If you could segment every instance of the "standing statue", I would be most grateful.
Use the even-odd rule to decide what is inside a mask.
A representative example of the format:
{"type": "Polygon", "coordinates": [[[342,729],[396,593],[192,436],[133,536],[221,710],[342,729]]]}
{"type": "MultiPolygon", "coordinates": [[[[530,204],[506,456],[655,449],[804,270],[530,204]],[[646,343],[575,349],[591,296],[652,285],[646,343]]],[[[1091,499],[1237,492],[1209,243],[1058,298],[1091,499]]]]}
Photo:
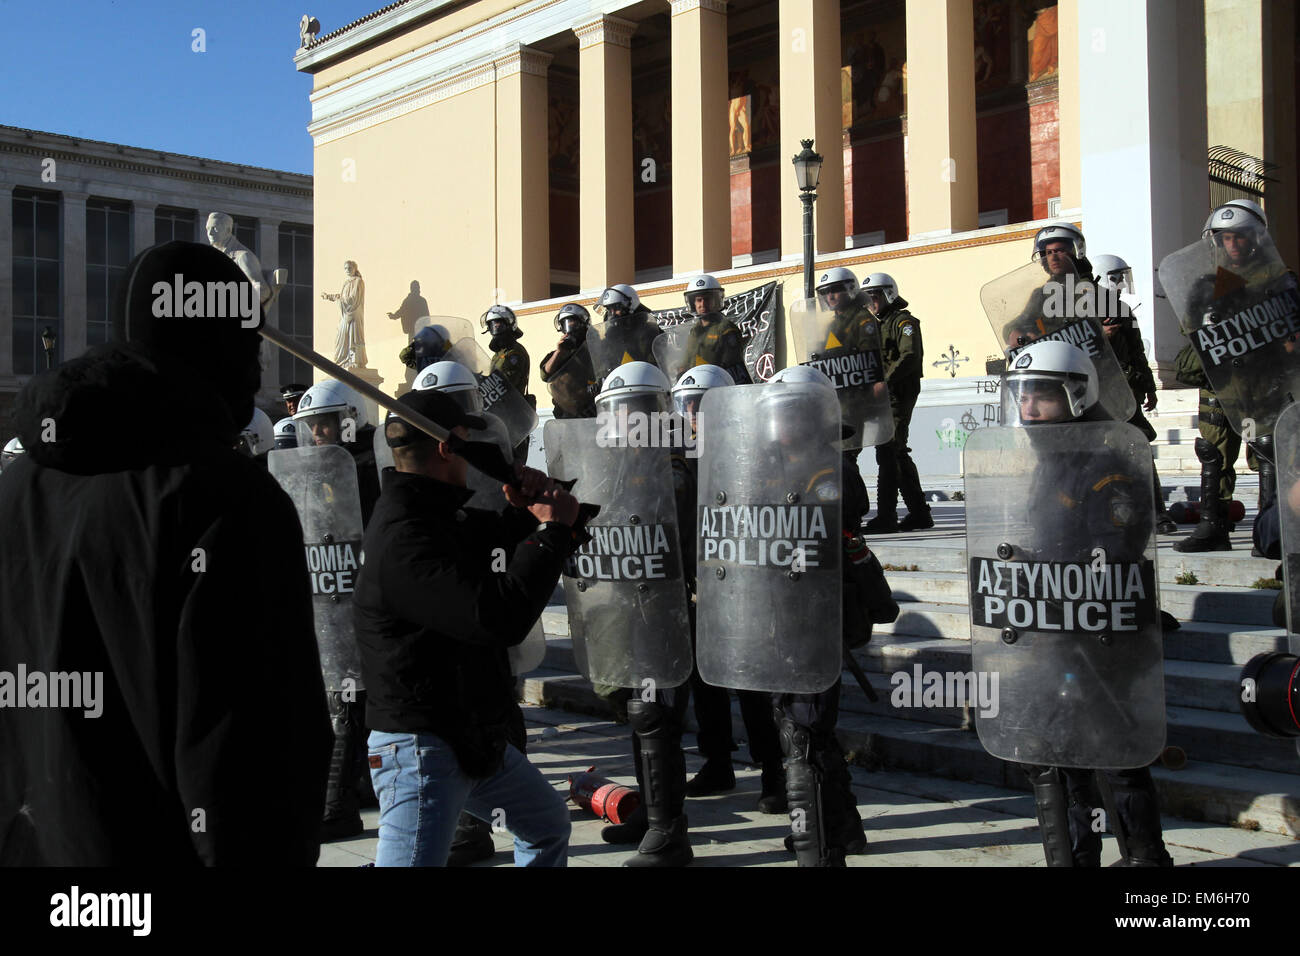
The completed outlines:
{"type": "Polygon", "coordinates": [[[279,269],[269,276],[262,269],[257,256],[233,236],[233,218],[222,212],[212,212],[206,220],[206,231],[210,245],[224,253],[234,261],[251,281],[257,291],[264,317],[278,295],[287,278],[287,270],[279,269]]]}
{"type": "Polygon", "coordinates": [[[322,293],[322,298],[331,302],[339,302],[341,317],[336,338],[334,363],[346,368],[366,366],[363,324],[364,282],[354,261],[348,260],[343,264],[347,277],[339,293],[322,293]]]}

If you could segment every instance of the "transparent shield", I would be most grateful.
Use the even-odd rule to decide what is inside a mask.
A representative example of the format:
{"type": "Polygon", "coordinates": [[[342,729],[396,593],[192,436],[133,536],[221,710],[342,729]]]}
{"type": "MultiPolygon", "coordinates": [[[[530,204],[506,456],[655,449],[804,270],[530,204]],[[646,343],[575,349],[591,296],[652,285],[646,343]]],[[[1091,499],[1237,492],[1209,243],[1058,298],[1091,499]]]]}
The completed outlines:
{"type": "Polygon", "coordinates": [[[462,339],[453,346],[448,358],[465,366],[473,372],[478,382],[483,411],[492,414],[504,423],[509,433],[513,447],[528,439],[538,425],[538,416],[525,397],[498,371],[491,370],[491,357],[472,340],[462,339]]]}
{"type": "Polygon", "coordinates": [[[987,752],[1006,760],[1048,766],[1111,768],[1145,767],[1159,755],[1165,743],[1162,637],[1155,585],[1154,508],[1149,444],[1135,427],[1120,423],[1096,422],[979,429],[968,438],[964,456],[972,658],[978,685],[994,689],[993,699],[976,711],[979,737],[987,752]]]}
{"type": "Polygon", "coordinates": [[[701,677],[714,686],[773,692],[818,693],[833,685],[842,667],[841,495],[840,406],[834,393],[823,386],[807,384],[767,384],[710,389],[700,404],[697,512],[697,657],[701,677]]]}
{"type": "Polygon", "coordinates": [[[303,530],[306,559],[311,582],[314,619],[324,681],[327,690],[363,689],[359,652],[353,627],[352,596],[361,561],[362,523],[356,466],[352,457],[343,447],[332,446],[275,450],[268,455],[268,470],[295,504],[303,530]],[[345,679],[355,682],[345,686],[345,679]]]}
{"type": "Polygon", "coordinates": [[[1300,405],[1290,405],[1278,417],[1274,434],[1277,472],[1277,500],[1280,525],[1289,649],[1292,654],[1300,655],[1300,544],[1300,405]]]}
{"type": "Polygon", "coordinates": [[[602,510],[586,527],[593,538],[567,560],[563,576],[575,654],[581,672],[592,682],[644,690],[647,681],[664,688],[679,686],[690,677],[693,662],[670,455],[668,447],[631,447],[595,419],[569,419],[548,422],[543,429],[548,471],[556,479],[577,481],[573,492],[602,510]]]}
{"type": "Polygon", "coordinates": [[[1097,287],[1091,280],[1078,277],[1071,266],[1061,275],[1050,275],[1040,260],[1027,264],[986,284],[980,291],[981,302],[994,333],[1006,354],[1008,368],[1024,346],[1039,340],[1061,340],[1078,347],[1088,354],[1097,370],[1100,403],[1110,417],[1119,422],[1128,422],[1136,409],[1134,397],[1102,327],[1102,317],[1124,310],[1117,290],[1097,287]]]}
{"type": "Polygon", "coordinates": [[[613,370],[628,362],[635,361],[655,363],[654,342],[662,332],[655,320],[647,314],[635,314],[627,318],[594,324],[590,327],[584,344],[589,356],[598,387],[613,370]]]}
{"type": "Polygon", "coordinates": [[[873,447],[893,439],[894,425],[888,388],[885,382],[879,325],[870,315],[842,315],[822,308],[817,299],[804,299],[787,282],[787,314],[799,363],[819,369],[832,380],[840,402],[842,421],[855,431],[843,444],[846,449],[873,447]]]}
{"type": "Polygon", "coordinates": [[[1170,302],[1201,363],[1231,426],[1249,440],[1271,434],[1279,415],[1300,393],[1300,301],[1294,276],[1288,272],[1267,234],[1260,234],[1256,247],[1248,253],[1233,249],[1240,258],[1235,261],[1213,237],[1202,239],[1166,257],[1159,266],[1159,277],[1170,302]]]}

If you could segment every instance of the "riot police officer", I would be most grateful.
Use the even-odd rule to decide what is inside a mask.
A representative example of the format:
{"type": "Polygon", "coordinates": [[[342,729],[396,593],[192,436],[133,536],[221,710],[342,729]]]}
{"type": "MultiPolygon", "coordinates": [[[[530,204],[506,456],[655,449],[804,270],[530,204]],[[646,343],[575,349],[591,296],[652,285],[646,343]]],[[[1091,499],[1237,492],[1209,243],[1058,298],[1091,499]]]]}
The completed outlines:
{"type": "Polygon", "coordinates": [[[688,313],[696,317],[689,330],[679,360],[682,368],[664,369],[670,377],[678,377],[687,370],[698,365],[712,365],[724,369],[735,384],[748,384],[749,378],[744,362],[745,347],[742,334],[734,322],[723,314],[724,289],[713,275],[703,274],[688,281],[684,296],[688,313]]]}
{"type": "MultiPolygon", "coordinates": [[[[829,689],[817,694],[775,693],[772,698],[786,774],[786,793],[793,831],[785,843],[796,855],[800,866],[845,866],[845,857],[864,852],[866,840],[845,757],[835,733],[842,682],[838,675],[829,689]]],[[[843,536],[855,537],[868,509],[867,489],[856,467],[842,467],[842,483],[832,469],[820,469],[801,475],[806,466],[784,454],[773,470],[787,478],[799,476],[809,501],[839,501],[843,536]]],[[[777,428],[787,427],[787,418],[779,412],[783,387],[808,383],[832,384],[820,371],[804,366],[795,366],[779,371],[764,387],[770,391],[766,410],[777,428]]],[[[842,574],[850,570],[841,564],[842,574]]]]}
{"type": "Polygon", "coordinates": [[[528,399],[531,406],[535,407],[535,398],[528,394],[529,354],[519,342],[523,334],[519,328],[516,316],[512,309],[502,305],[493,305],[480,317],[481,333],[491,335],[489,346],[493,354],[490,371],[501,373],[519,393],[528,399]]]}
{"type": "Polygon", "coordinates": [[[274,426],[274,448],[280,450],[297,447],[297,429],[293,417],[289,416],[276,422],[274,426]]]}
{"type": "Polygon", "coordinates": [[[897,285],[887,273],[873,273],[863,287],[866,305],[879,322],[885,371],[894,421],[894,436],[892,441],[876,446],[878,469],[877,516],[866,524],[867,533],[887,533],[892,530],[909,531],[933,528],[934,522],[920,483],[919,475],[907,444],[910,421],[920,390],[923,373],[923,348],[919,321],[908,311],[908,304],[898,293],[897,285]],[[909,513],[900,523],[897,518],[897,499],[900,491],[909,513]]]}
{"type": "MultiPolygon", "coordinates": [[[[698,459],[686,451],[695,448],[700,400],[709,389],[737,384],[726,371],[716,365],[706,364],[689,368],[672,387],[673,405],[691,439],[674,453],[672,460],[683,540],[684,563],[689,564],[688,582],[692,596],[696,590],[694,568],[696,545],[694,538],[698,459]],[[689,528],[692,540],[685,540],[689,528]]],[[[693,707],[698,727],[698,748],[706,763],[686,785],[687,796],[698,797],[735,789],[735,777],[731,755],[737,748],[732,735],[730,691],[704,682],[697,668],[692,671],[691,686],[693,707]]],[[[761,767],[761,792],[757,808],[763,813],[783,813],[787,808],[780,742],[772,715],[771,695],[761,691],[737,690],[752,761],[761,767]]]]}
{"type": "Polygon", "coordinates": [[[632,750],[643,801],[627,822],[603,828],[602,839],[614,844],[639,843],[638,852],[623,864],[635,867],[683,867],[693,859],[685,811],[686,766],[681,744],[685,710],[689,701],[691,660],[688,594],[690,568],[675,556],[683,554],[681,527],[693,527],[694,503],[684,515],[666,447],[634,442],[635,424],[624,434],[621,429],[641,416],[667,416],[670,384],[658,367],[640,361],[619,366],[607,377],[596,401],[598,421],[556,421],[546,424],[547,465],[560,470],[603,462],[600,488],[585,480],[585,488],[603,508],[600,518],[587,526],[594,538],[565,570],[565,582],[578,659],[599,695],[624,702],[632,732],[632,750]],[[601,569],[617,553],[625,569],[617,577],[601,569]],[[629,579],[628,561],[640,570],[640,580],[629,579]],[[602,523],[625,511],[631,511],[609,528],[602,523]],[[624,537],[622,523],[638,529],[624,537]],[[606,539],[626,543],[610,550],[606,539]]]}
{"type": "Polygon", "coordinates": [[[296,413],[298,403],[302,396],[306,391],[308,386],[300,384],[294,383],[282,386],[280,391],[285,404],[288,415],[291,416],[296,413]]]}
{"type": "Polygon", "coordinates": [[[264,464],[266,463],[266,455],[275,445],[274,428],[268,415],[259,408],[254,408],[252,419],[241,431],[235,447],[237,451],[264,464]]]}
{"type": "Polygon", "coordinates": [[[410,369],[418,373],[430,364],[442,360],[453,345],[445,329],[439,326],[430,324],[419,329],[412,338],[411,342],[399,354],[400,361],[410,369]]]}
{"type": "MultiPolygon", "coordinates": [[[[1241,448],[1241,438],[1232,426],[1221,401],[1212,388],[1195,347],[1189,342],[1180,352],[1176,360],[1178,382],[1199,388],[1198,438],[1194,448],[1202,464],[1201,485],[1201,518],[1193,534],[1173,546],[1184,553],[1231,550],[1229,508],[1235,488],[1235,463],[1241,448]]],[[[1257,203],[1237,198],[1217,207],[1208,217],[1201,237],[1212,237],[1224,260],[1225,269],[1247,285],[1264,286],[1285,277],[1286,269],[1260,255],[1260,239],[1267,236],[1267,217],[1257,203]]],[[[1258,436],[1248,447],[1248,466],[1260,472],[1260,510],[1264,511],[1276,496],[1275,466],[1272,460],[1272,434],[1258,436]]],[[[1207,276],[1202,284],[1213,287],[1214,277],[1207,276]]],[[[1202,300],[1211,294],[1208,287],[1200,292],[1202,300]]]]}
{"type": "Polygon", "coordinates": [[[7,442],[0,454],[0,472],[17,458],[17,457],[26,453],[21,441],[17,437],[13,437],[7,442]]]}
{"type": "Polygon", "coordinates": [[[567,303],[561,307],[554,318],[555,329],[562,334],[555,350],[547,354],[540,363],[540,377],[552,393],[554,418],[595,417],[593,398],[597,386],[590,353],[583,347],[590,324],[590,314],[586,308],[576,303],[567,303]]]}
{"type": "MultiPolygon", "coordinates": [[[[355,464],[363,529],[368,521],[381,492],[373,452],[373,427],[368,424],[364,405],[350,387],[332,378],[309,387],[299,401],[295,420],[299,447],[340,445],[350,454],[355,464]]],[[[363,832],[359,811],[362,805],[375,805],[365,761],[365,690],[358,690],[351,694],[328,688],[327,698],[335,739],[326,798],[326,806],[322,834],[324,839],[341,839],[363,832]]]]}
{"type": "Polygon", "coordinates": [[[621,365],[635,361],[656,364],[653,343],[663,333],[651,313],[630,285],[616,284],[605,289],[597,301],[595,311],[603,317],[604,323],[590,329],[586,339],[586,344],[597,380],[603,382],[610,372],[621,365]]]}
{"type": "MultiPolygon", "coordinates": [[[[1133,293],[1132,269],[1121,257],[1104,254],[1096,257],[1093,264],[1097,272],[1094,282],[1100,290],[1109,290],[1111,296],[1099,297],[1099,301],[1119,300],[1119,309],[1107,308],[1102,321],[1103,329],[1133,394],[1137,406],[1129,423],[1138,428],[1153,443],[1158,434],[1142,412],[1155,410],[1157,403],[1156,386],[1143,343],[1130,309],[1119,297],[1121,292],[1133,293]]],[[[1177,526],[1168,515],[1158,475],[1155,470],[1153,448],[1153,479],[1155,483],[1156,531],[1161,534],[1177,533],[1177,526]]]]}
{"type": "MultiPolygon", "coordinates": [[[[1009,682],[1019,673],[1034,687],[1011,685],[1001,696],[1001,710],[1008,720],[991,731],[983,720],[978,727],[987,748],[1001,756],[986,740],[986,731],[1015,739],[1012,749],[1024,754],[1076,754],[1070,767],[1024,764],[1035,798],[1046,860],[1049,866],[1100,866],[1101,836],[1093,827],[1098,818],[1098,788],[1127,866],[1172,866],[1163,842],[1156,792],[1146,763],[1131,769],[1088,769],[1120,758],[1105,756],[1135,740],[1163,742],[1163,699],[1148,699],[1161,688],[1159,631],[1150,620],[1135,620],[1125,643],[1136,649],[1143,640],[1152,644],[1142,656],[1113,660],[1129,652],[1113,639],[1080,633],[1059,647],[1028,623],[1023,655],[1035,655],[1041,671],[1029,672],[1028,657],[1019,658],[1020,667],[1003,666],[1003,678],[1009,682]],[[1035,693],[1058,694],[1049,681],[1062,681],[1059,696],[1052,697],[1052,714],[1031,707],[1035,693]],[[1141,719],[1145,709],[1156,714],[1155,722],[1141,719]],[[1024,708],[1018,719],[1009,716],[1014,708],[1024,708]],[[1040,714],[1037,726],[1029,714],[1040,714]]],[[[1026,436],[1037,454],[1028,495],[1031,544],[1005,553],[1008,560],[1060,568],[1061,562],[1086,563],[1101,549],[1107,564],[1138,573],[1142,590],[1154,592],[1153,571],[1144,571],[1154,516],[1144,505],[1141,487],[1147,481],[1132,474],[1135,459],[1119,454],[1117,440],[1099,446],[1094,436],[1076,437],[1038,430],[1063,423],[1109,421],[1099,403],[1098,375],[1085,352],[1062,341],[1032,343],[1017,356],[1004,381],[1003,422],[1034,429],[1026,436]]],[[[1131,616],[1155,618],[1154,593],[1135,603],[1131,616]]],[[[1007,628],[992,647],[1010,655],[1016,647],[1015,628],[1007,628]]],[[[1082,612],[1072,626],[1056,623],[1057,641],[1082,625],[1082,612]]],[[[1051,614],[1074,602],[1037,601],[1051,614]]],[[[968,474],[979,474],[982,464],[974,457],[968,474]]],[[[967,456],[980,454],[977,442],[967,456]]],[[[978,653],[975,667],[985,669],[978,653]]],[[[985,643],[972,646],[984,654],[985,643]]]]}

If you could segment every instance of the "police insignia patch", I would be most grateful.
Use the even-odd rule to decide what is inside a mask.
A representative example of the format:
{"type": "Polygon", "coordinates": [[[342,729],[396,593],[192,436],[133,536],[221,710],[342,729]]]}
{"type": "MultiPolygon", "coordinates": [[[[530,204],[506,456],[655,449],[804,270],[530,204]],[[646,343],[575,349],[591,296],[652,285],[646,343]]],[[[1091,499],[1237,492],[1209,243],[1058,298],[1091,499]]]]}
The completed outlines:
{"type": "Polygon", "coordinates": [[[901,334],[909,336],[913,335],[913,327],[909,325],[904,325],[901,330],[901,334]]]}
{"type": "Polygon", "coordinates": [[[1127,496],[1117,496],[1112,499],[1110,508],[1112,523],[1117,527],[1130,527],[1136,522],[1136,510],[1133,500],[1127,496]]]}
{"type": "Polygon", "coordinates": [[[823,501],[831,501],[839,499],[838,489],[831,485],[823,485],[816,489],[816,496],[823,501]]]}

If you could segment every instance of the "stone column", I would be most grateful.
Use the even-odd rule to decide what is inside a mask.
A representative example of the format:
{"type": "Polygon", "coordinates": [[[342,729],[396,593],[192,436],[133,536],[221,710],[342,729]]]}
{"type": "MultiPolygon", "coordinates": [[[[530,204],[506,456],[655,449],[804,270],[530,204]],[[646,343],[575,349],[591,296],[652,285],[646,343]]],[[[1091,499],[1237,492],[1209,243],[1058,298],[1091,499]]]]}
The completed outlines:
{"type": "Polygon", "coordinates": [[[1292,268],[1300,267],[1300,195],[1297,188],[1296,63],[1294,48],[1296,11],[1292,0],[1264,0],[1265,42],[1263,53],[1264,74],[1261,83],[1264,102],[1264,138],[1262,158],[1279,165],[1278,182],[1268,184],[1265,199],[1266,212],[1270,220],[1270,232],[1284,261],[1292,268]]]}
{"type": "Polygon", "coordinates": [[[63,191],[61,195],[63,240],[62,249],[62,327],[58,334],[60,341],[55,358],[65,360],[80,356],[86,350],[87,336],[87,288],[86,265],[87,243],[87,193],[63,191]]]}
{"type": "Polygon", "coordinates": [[[802,256],[803,243],[802,206],[791,159],[802,150],[800,139],[814,138],[814,150],[824,158],[814,211],[814,250],[822,254],[844,249],[844,179],[842,129],[840,10],[838,0],[780,0],[779,12],[781,89],[780,94],[781,139],[779,192],[781,197],[781,256],[802,256]]]}
{"type": "Polygon", "coordinates": [[[1079,4],[1079,58],[1081,189],[1084,229],[1090,254],[1117,253],[1132,266],[1136,296],[1145,306],[1136,313],[1143,338],[1153,346],[1148,356],[1157,362],[1162,380],[1172,385],[1172,362],[1184,341],[1167,299],[1155,295],[1155,269],[1164,256],[1198,239],[1208,209],[1205,17],[1203,4],[1168,0],[1091,0],[1079,4]]]}
{"type": "Polygon", "coordinates": [[[610,284],[633,282],[635,269],[633,179],[635,173],[632,148],[630,38],[636,24],[614,16],[602,15],[573,25],[579,42],[580,132],[580,285],[583,290],[598,290],[610,284]]]}
{"type": "Polygon", "coordinates": [[[1092,44],[1096,38],[1079,36],[1079,0],[1058,0],[1058,134],[1060,173],[1061,217],[1078,216],[1081,208],[1079,65],[1080,43],[1092,44]]]}
{"type": "Polygon", "coordinates": [[[909,232],[911,238],[941,236],[978,228],[978,195],[974,76],[973,8],[971,0],[907,0],[907,101],[909,232]]]}
{"type": "Polygon", "coordinates": [[[724,0],[671,0],[671,46],[673,269],[675,275],[727,269],[731,266],[727,19],[724,0]]]}
{"type": "Polygon", "coordinates": [[[552,55],[520,45],[496,60],[497,168],[496,172],[497,270],[500,301],[528,301],[550,298],[550,271],[547,71],[552,55]]]}
{"type": "Polygon", "coordinates": [[[0,379],[10,378],[14,373],[13,352],[13,241],[12,184],[0,182],[0,379]]]}
{"type": "Polygon", "coordinates": [[[132,202],[132,233],[133,257],[148,248],[155,244],[155,215],[158,203],[144,202],[137,200],[132,202]]]}

